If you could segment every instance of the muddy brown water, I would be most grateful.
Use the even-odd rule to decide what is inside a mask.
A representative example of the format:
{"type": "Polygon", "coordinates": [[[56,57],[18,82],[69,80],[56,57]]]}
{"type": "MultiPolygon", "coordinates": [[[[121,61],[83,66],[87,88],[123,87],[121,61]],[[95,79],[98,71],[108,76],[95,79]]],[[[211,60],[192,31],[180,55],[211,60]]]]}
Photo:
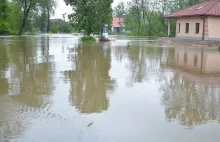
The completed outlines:
{"type": "Polygon", "coordinates": [[[17,37],[0,37],[0,142],[7,142],[102,142],[205,142],[209,141],[214,142],[218,142],[220,138],[220,53],[216,50],[159,47],[150,43],[141,41],[135,38],[128,48],[126,42],[130,40],[123,37],[121,40],[104,43],[81,43],[78,37],[74,37],[70,35],[41,35],[43,36],[17,37]]]}

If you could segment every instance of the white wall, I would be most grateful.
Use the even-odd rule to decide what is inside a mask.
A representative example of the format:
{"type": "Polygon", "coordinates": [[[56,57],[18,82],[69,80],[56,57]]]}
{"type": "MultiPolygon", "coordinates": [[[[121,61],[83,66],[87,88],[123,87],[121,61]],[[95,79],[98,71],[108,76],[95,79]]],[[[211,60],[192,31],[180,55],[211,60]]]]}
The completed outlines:
{"type": "Polygon", "coordinates": [[[180,18],[177,18],[176,25],[176,37],[190,38],[191,37],[195,38],[202,39],[203,31],[203,19],[202,19],[199,17],[184,17],[180,18]],[[196,34],[196,23],[200,23],[200,27],[199,34],[196,34]],[[185,33],[186,27],[186,23],[189,23],[189,33],[185,33]],[[179,22],[181,26],[180,25],[181,29],[180,27],[180,33],[178,32],[179,30],[179,22]]]}

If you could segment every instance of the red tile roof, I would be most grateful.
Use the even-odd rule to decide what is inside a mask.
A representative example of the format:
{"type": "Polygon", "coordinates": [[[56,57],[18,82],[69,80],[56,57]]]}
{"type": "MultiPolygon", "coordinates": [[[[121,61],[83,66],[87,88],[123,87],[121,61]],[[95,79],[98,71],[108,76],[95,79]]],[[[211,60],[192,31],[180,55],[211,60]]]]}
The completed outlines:
{"type": "Polygon", "coordinates": [[[122,27],[121,22],[124,22],[124,19],[122,18],[113,18],[112,22],[112,26],[116,28],[118,28],[122,27]]]}
{"type": "Polygon", "coordinates": [[[220,0],[215,0],[213,1],[209,1],[199,4],[195,5],[185,9],[169,14],[165,15],[164,18],[173,18],[182,17],[199,16],[220,16],[220,0]]]}

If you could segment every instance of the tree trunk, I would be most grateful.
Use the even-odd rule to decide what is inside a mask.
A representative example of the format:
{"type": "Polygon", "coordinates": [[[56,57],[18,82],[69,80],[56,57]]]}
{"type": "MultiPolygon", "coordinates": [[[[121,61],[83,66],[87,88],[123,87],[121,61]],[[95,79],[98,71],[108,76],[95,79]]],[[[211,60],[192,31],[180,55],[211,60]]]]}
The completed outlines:
{"type": "Polygon", "coordinates": [[[24,15],[23,19],[22,24],[21,26],[18,34],[21,35],[22,35],[24,28],[25,27],[28,14],[24,11],[24,15]]]}
{"type": "Polygon", "coordinates": [[[48,19],[47,24],[47,33],[50,32],[50,13],[49,6],[47,6],[47,19],[48,17],[47,21],[48,19]]]}
{"type": "Polygon", "coordinates": [[[22,20],[22,25],[21,26],[18,34],[20,35],[24,32],[23,31],[26,24],[26,21],[28,17],[31,7],[30,5],[27,9],[27,5],[25,3],[24,13],[23,22],[22,20]]]}

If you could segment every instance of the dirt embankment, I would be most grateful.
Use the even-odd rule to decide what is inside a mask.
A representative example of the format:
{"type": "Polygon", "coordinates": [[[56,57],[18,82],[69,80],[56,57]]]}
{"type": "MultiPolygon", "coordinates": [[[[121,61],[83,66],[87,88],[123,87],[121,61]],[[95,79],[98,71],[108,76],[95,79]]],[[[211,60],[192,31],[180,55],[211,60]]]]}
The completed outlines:
{"type": "Polygon", "coordinates": [[[220,41],[206,41],[200,40],[186,39],[182,39],[166,37],[161,38],[163,37],[159,38],[155,41],[155,42],[160,45],[163,46],[172,47],[176,47],[193,48],[219,48],[220,46],[220,41]]]}

